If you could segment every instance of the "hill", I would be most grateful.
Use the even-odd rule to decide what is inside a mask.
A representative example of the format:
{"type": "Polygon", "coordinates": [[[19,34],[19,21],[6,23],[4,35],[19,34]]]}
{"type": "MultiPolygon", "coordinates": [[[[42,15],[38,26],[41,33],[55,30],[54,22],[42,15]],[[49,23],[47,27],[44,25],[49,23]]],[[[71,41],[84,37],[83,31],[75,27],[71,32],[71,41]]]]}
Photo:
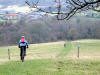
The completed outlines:
{"type": "Polygon", "coordinates": [[[30,47],[27,51],[27,55],[25,59],[25,61],[23,64],[20,60],[19,62],[19,51],[17,46],[12,46],[10,47],[11,51],[11,61],[8,61],[7,54],[7,47],[1,47],[0,50],[1,51],[0,54],[0,74],[3,75],[34,75],[32,74],[41,75],[87,75],[99,75],[100,73],[100,40],[88,39],[84,40],[80,40],[68,42],[66,42],[66,47],[64,49],[64,44],[65,42],[61,41],[63,42],[44,43],[38,44],[33,44],[28,47],[30,47]],[[77,44],[80,44],[80,57],[78,60],[77,55],[77,44]]]}
{"type": "Polygon", "coordinates": [[[10,5],[24,5],[25,4],[24,1],[26,0],[12,0],[14,1],[10,0],[5,0],[7,1],[3,0],[0,0],[0,5],[3,5],[1,6],[6,7],[10,5]]]}
{"type": "MultiPolygon", "coordinates": [[[[7,12],[11,12],[9,13],[14,12],[21,12],[25,13],[30,11],[29,7],[28,6],[25,2],[27,0],[10,0],[4,1],[6,0],[0,0],[0,13],[5,13],[5,10],[7,12]]],[[[47,11],[48,9],[47,10],[48,5],[52,6],[50,5],[55,5],[55,3],[49,0],[40,0],[39,2],[39,6],[44,7],[47,11]]],[[[28,0],[31,4],[32,2],[33,1],[35,0],[28,0]]],[[[36,1],[37,1],[38,0],[36,0],[36,1]]]]}
{"type": "MultiPolygon", "coordinates": [[[[0,5],[5,8],[5,7],[10,6],[16,5],[19,6],[25,6],[26,5],[25,2],[27,0],[12,0],[14,1],[10,0],[6,0],[8,1],[2,0],[0,0],[0,5]]],[[[53,4],[53,2],[49,0],[40,0],[39,6],[40,5],[44,6],[50,4],[48,5],[53,4]]],[[[27,1],[32,2],[32,0],[29,0],[27,1]]]]}

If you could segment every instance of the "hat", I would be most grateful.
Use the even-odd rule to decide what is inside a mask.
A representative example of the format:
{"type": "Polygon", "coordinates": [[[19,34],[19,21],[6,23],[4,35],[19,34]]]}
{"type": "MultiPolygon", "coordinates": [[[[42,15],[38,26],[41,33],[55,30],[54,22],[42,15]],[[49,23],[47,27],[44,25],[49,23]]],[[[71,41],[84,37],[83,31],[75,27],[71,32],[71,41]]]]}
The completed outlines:
{"type": "Polygon", "coordinates": [[[21,38],[25,38],[25,36],[21,36],[21,38]]]}

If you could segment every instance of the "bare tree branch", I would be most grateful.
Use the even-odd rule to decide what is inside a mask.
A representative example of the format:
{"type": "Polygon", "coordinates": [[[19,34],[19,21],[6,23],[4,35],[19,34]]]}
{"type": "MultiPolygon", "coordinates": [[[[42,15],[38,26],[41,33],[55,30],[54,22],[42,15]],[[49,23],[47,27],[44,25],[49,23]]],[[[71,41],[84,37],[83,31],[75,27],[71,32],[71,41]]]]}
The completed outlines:
{"type": "Polygon", "coordinates": [[[84,1],[80,0],[67,0],[63,3],[65,3],[65,6],[62,2],[64,1],[61,2],[61,0],[53,0],[52,2],[56,3],[54,4],[56,5],[52,5],[47,7],[49,9],[47,10],[46,10],[38,6],[40,0],[37,0],[36,4],[34,1],[34,0],[33,1],[33,2],[26,1],[26,4],[31,8],[35,8],[39,11],[44,12],[48,14],[56,14],[57,15],[57,19],[60,20],[62,20],[67,19],[67,20],[71,18],[78,10],[82,10],[85,9],[86,10],[91,9],[95,11],[100,12],[100,10],[97,10],[95,5],[97,4],[98,8],[100,6],[99,3],[100,5],[100,0],[82,0],[84,1]],[[62,8],[66,9],[66,11],[63,11],[62,8]],[[55,6],[55,10],[51,10],[54,8],[55,6]],[[56,10],[58,11],[55,11],[56,10]]]}

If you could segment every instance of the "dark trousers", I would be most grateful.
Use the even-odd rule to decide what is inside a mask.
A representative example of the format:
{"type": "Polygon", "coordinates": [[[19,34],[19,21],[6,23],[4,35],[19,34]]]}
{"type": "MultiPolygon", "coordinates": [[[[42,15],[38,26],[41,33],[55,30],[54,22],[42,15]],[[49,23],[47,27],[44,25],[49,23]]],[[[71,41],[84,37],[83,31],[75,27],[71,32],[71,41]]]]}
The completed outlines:
{"type": "Polygon", "coordinates": [[[24,51],[24,56],[26,53],[26,46],[21,46],[20,49],[20,56],[22,56],[22,52],[24,51]]]}

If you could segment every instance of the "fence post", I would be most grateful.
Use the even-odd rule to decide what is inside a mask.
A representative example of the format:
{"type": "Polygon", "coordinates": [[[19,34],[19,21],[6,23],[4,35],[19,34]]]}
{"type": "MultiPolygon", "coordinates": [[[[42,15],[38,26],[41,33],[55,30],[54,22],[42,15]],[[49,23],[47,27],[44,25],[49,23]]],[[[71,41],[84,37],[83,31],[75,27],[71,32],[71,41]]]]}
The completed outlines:
{"type": "Polygon", "coordinates": [[[8,58],[10,61],[10,48],[8,46],[8,58]]]}
{"type": "Polygon", "coordinates": [[[77,57],[79,58],[80,54],[80,44],[78,44],[78,51],[77,55],[78,53],[77,57]]]}

